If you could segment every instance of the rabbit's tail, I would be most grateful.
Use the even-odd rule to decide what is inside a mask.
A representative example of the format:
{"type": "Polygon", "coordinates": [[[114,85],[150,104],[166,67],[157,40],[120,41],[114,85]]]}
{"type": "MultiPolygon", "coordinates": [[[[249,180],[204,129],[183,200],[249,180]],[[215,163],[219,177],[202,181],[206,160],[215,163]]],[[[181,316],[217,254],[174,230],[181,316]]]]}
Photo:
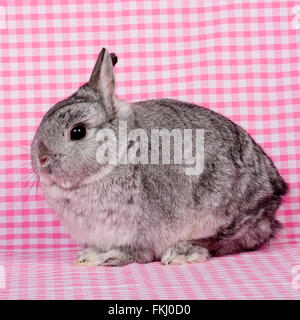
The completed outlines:
{"type": "Polygon", "coordinates": [[[281,176],[270,158],[265,154],[266,158],[265,164],[265,168],[269,178],[269,180],[273,188],[275,198],[276,197],[280,197],[285,195],[288,191],[288,186],[284,180],[281,176]]]}

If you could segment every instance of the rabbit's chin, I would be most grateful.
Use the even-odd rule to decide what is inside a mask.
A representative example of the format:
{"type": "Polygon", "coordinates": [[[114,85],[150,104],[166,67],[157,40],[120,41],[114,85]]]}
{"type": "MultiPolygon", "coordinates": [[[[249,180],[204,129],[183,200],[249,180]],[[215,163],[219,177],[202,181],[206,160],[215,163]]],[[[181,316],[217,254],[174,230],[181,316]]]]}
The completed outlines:
{"type": "Polygon", "coordinates": [[[51,186],[56,185],[61,188],[65,189],[69,189],[73,187],[73,184],[69,181],[65,179],[60,178],[53,175],[46,174],[41,172],[40,175],[39,174],[41,184],[47,186],[51,186]]]}

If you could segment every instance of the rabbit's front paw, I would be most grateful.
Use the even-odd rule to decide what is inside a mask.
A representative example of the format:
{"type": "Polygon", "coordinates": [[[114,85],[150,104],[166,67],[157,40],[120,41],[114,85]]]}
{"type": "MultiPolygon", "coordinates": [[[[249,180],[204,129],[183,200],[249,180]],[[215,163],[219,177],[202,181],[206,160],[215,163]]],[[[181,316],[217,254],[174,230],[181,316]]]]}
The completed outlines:
{"type": "Polygon", "coordinates": [[[162,264],[167,265],[175,265],[189,263],[198,263],[203,262],[207,260],[209,256],[209,253],[207,249],[200,246],[192,243],[188,241],[185,241],[180,243],[175,246],[168,249],[167,250],[164,254],[161,259],[162,264]]]}
{"type": "Polygon", "coordinates": [[[126,253],[120,250],[115,249],[107,251],[108,252],[102,252],[96,249],[90,248],[83,250],[78,253],[76,259],[77,264],[83,266],[118,266],[125,265],[131,262],[130,257],[126,255],[126,253]]]}

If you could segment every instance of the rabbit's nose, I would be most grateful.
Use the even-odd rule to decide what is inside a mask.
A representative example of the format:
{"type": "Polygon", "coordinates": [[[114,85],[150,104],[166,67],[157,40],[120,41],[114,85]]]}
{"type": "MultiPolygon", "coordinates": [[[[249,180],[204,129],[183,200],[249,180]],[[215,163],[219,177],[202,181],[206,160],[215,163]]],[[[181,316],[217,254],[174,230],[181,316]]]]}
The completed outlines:
{"type": "Polygon", "coordinates": [[[44,156],[46,157],[39,158],[40,164],[43,165],[45,164],[48,158],[49,157],[44,156]]]}
{"type": "Polygon", "coordinates": [[[49,155],[49,151],[48,149],[42,141],[39,146],[38,153],[38,157],[39,161],[42,166],[46,164],[49,155]]]}

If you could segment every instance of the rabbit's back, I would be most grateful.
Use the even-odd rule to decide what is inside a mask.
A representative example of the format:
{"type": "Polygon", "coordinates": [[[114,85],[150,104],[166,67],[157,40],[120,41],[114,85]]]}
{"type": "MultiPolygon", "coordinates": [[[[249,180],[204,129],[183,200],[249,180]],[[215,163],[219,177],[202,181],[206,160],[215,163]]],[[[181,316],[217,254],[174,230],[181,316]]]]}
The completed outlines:
{"type": "MultiPolygon", "coordinates": [[[[152,129],[204,129],[204,156],[205,160],[204,171],[202,175],[195,177],[197,181],[204,181],[207,173],[220,173],[237,178],[239,177],[235,175],[250,175],[256,179],[250,182],[254,183],[257,182],[262,184],[268,190],[279,196],[284,195],[287,191],[287,186],[275,167],[273,163],[263,150],[244,129],[239,126],[220,114],[206,108],[196,105],[176,100],[168,99],[157,99],[135,103],[139,106],[135,109],[134,116],[135,127],[146,129],[150,135],[152,129]]],[[[218,180],[223,180],[219,175],[218,180]]]]}

